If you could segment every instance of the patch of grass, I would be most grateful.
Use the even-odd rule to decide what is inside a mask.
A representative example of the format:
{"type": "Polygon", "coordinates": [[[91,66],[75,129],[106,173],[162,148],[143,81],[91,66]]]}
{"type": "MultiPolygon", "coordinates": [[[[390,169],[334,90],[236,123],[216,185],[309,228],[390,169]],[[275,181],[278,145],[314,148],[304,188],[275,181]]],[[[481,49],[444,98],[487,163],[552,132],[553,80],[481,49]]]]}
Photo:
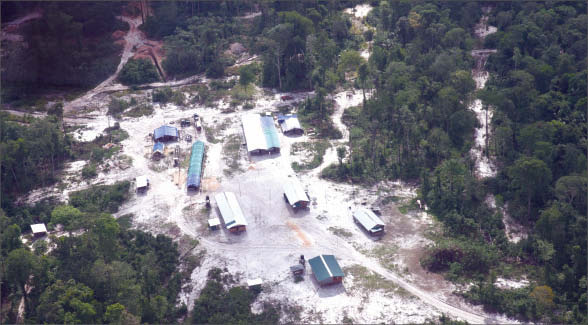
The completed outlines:
{"type": "Polygon", "coordinates": [[[126,111],[123,115],[130,117],[134,117],[149,116],[153,114],[154,110],[152,105],[148,104],[142,104],[131,108],[132,109],[126,111]]]}
{"type": "Polygon", "coordinates": [[[97,172],[96,163],[92,162],[87,164],[83,167],[81,172],[82,178],[86,179],[90,179],[95,177],[97,176],[97,172]]]}
{"type": "Polygon", "coordinates": [[[383,290],[383,291],[401,295],[405,297],[412,295],[391,281],[386,279],[378,274],[371,271],[365,267],[357,264],[356,264],[343,268],[344,273],[353,276],[356,285],[362,289],[366,295],[375,290],[383,290]]]}
{"type": "Polygon", "coordinates": [[[121,228],[126,229],[130,229],[132,226],[132,221],[134,217],[134,214],[125,214],[116,219],[121,228]]]}
{"type": "Polygon", "coordinates": [[[390,203],[397,203],[403,198],[396,196],[386,196],[381,200],[381,204],[384,205],[386,205],[390,203]]]}
{"type": "Polygon", "coordinates": [[[395,256],[397,251],[397,247],[391,244],[383,244],[377,246],[370,251],[369,251],[367,255],[374,257],[378,259],[381,265],[391,270],[396,270],[398,266],[394,263],[395,261],[395,256]]]}
{"type": "Polygon", "coordinates": [[[232,121],[229,119],[225,119],[223,122],[213,127],[208,125],[203,122],[202,123],[202,127],[204,128],[206,140],[210,143],[218,143],[222,140],[220,138],[219,140],[220,134],[221,132],[228,128],[232,121]]]}
{"type": "Polygon", "coordinates": [[[348,238],[352,237],[352,233],[342,228],[338,227],[329,227],[328,230],[332,232],[335,235],[342,238],[348,238]]]}
{"type": "Polygon", "coordinates": [[[228,168],[224,169],[223,171],[226,176],[230,176],[236,172],[241,172],[245,171],[241,167],[240,163],[241,153],[241,140],[238,134],[233,134],[228,136],[226,141],[223,146],[222,150],[224,155],[223,159],[225,162],[228,168]]]}
{"type": "Polygon", "coordinates": [[[291,155],[294,155],[300,151],[304,151],[308,152],[307,157],[311,157],[303,163],[293,162],[292,165],[293,170],[297,172],[316,168],[321,165],[323,161],[323,157],[327,149],[330,145],[326,140],[320,140],[322,141],[308,142],[302,142],[294,143],[291,148],[291,155]]]}
{"type": "Polygon", "coordinates": [[[232,88],[230,92],[231,96],[232,99],[235,100],[240,103],[244,101],[253,99],[255,92],[255,88],[254,84],[244,85],[239,84],[232,88]]]}

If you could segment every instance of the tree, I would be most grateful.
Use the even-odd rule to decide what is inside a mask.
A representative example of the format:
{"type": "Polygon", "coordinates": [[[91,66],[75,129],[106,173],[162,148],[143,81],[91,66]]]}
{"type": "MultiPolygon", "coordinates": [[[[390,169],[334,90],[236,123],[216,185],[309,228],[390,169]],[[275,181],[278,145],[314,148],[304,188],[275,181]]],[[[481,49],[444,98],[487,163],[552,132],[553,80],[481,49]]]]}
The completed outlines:
{"type": "Polygon", "coordinates": [[[344,146],[341,146],[337,147],[337,155],[339,162],[340,167],[342,164],[343,159],[345,158],[346,152],[347,151],[345,147],[344,146]]]}
{"type": "Polygon", "coordinates": [[[256,76],[255,69],[256,68],[252,65],[248,65],[241,67],[239,70],[239,84],[245,86],[254,81],[256,76]]]}
{"type": "Polygon", "coordinates": [[[28,295],[26,288],[27,283],[30,277],[39,271],[40,267],[38,257],[34,255],[25,248],[19,248],[10,252],[6,260],[6,278],[8,282],[17,285],[22,292],[25,299],[25,307],[28,295]]]}
{"type": "Polygon", "coordinates": [[[580,211],[586,211],[586,190],[588,186],[588,179],[583,176],[563,176],[557,180],[555,187],[555,195],[561,200],[567,203],[576,207],[580,211]]]}
{"type": "Polygon", "coordinates": [[[41,322],[48,323],[98,323],[95,302],[93,299],[93,290],[81,283],[77,283],[72,278],[66,282],[58,280],[46,289],[41,296],[37,308],[38,317],[41,322]]]}
{"type": "Polygon", "coordinates": [[[65,230],[71,231],[74,230],[81,225],[83,214],[81,211],[76,208],[69,205],[62,205],[54,208],[51,214],[51,220],[50,225],[53,226],[59,224],[63,225],[65,230]]]}
{"type": "Polygon", "coordinates": [[[142,84],[147,83],[154,82],[159,80],[159,75],[156,68],[150,60],[146,59],[130,59],[125,65],[119,75],[119,79],[123,84],[130,85],[142,84]]]}
{"type": "Polygon", "coordinates": [[[544,162],[538,159],[525,156],[523,156],[514,163],[515,164],[508,169],[508,174],[512,181],[512,185],[517,191],[519,195],[525,198],[527,205],[526,221],[530,221],[531,215],[532,200],[537,197],[545,194],[551,181],[551,171],[544,162]]]}
{"type": "Polygon", "coordinates": [[[339,67],[343,72],[351,71],[355,71],[359,68],[361,64],[365,63],[365,59],[361,56],[359,52],[352,50],[345,50],[340,55],[339,63],[339,67]]]}

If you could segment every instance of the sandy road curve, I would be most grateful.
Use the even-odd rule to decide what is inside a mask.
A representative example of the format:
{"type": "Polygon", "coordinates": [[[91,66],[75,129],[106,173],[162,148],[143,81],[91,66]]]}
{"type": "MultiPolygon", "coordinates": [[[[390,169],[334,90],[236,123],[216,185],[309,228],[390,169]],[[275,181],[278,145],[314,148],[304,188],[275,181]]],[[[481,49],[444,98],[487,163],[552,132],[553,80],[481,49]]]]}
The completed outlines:
{"type": "MultiPolygon", "coordinates": [[[[356,251],[356,249],[347,243],[340,241],[331,241],[337,243],[334,245],[325,245],[324,242],[318,243],[318,247],[333,249],[338,249],[338,256],[351,260],[360,265],[364,266],[388,280],[393,282],[431,306],[433,306],[442,312],[466,321],[473,324],[500,323],[506,320],[500,320],[490,315],[485,315],[467,311],[452,305],[436,297],[432,294],[424,291],[413,285],[392,272],[379,265],[379,262],[375,261],[356,251]],[[345,249],[341,249],[341,245],[345,245],[345,249]]],[[[199,236],[199,240],[205,248],[215,251],[221,250],[222,251],[241,252],[245,249],[266,250],[274,252],[277,250],[284,251],[298,251],[304,247],[300,244],[280,245],[249,245],[246,243],[241,243],[237,245],[219,242],[199,236]]],[[[320,235],[329,237],[334,235],[318,230],[322,233],[320,235]]]]}
{"type": "Polygon", "coordinates": [[[140,17],[133,18],[124,16],[118,16],[117,18],[129,24],[129,30],[124,38],[125,44],[119,64],[115,72],[109,77],[101,83],[81,97],[69,102],[64,105],[64,113],[67,113],[71,111],[85,106],[94,96],[103,92],[108,89],[108,88],[118,76],[123,67],[132,56],[135,49],[145,41],[145,35],[137,28],[141,23],[140,17]]]}

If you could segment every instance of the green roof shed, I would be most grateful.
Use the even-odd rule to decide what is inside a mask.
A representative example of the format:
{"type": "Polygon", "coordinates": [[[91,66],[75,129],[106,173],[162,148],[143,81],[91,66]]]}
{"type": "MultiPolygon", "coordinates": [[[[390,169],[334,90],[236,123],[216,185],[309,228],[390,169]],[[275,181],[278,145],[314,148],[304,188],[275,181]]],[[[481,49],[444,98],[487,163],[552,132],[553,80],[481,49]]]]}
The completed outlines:
{"type": "Polygon", "coordinates": [[[342,281],[344,274],[338,263],[333,255],[320,255],[309,260],[309,263],[312,269],[314,275],[316,279],[320,285],[324,285],[343,282],[342,281]]]}

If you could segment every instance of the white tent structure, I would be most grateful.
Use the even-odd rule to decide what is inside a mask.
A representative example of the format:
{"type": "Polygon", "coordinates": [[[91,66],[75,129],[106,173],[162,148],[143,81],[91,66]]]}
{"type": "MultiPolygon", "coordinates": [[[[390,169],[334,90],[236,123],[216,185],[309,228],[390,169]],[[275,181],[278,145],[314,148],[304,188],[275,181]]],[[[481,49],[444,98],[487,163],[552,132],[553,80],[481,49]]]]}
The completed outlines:
{"type": "Polygon", "coordinates": [[[300,208],[305,208],[309,206],[310,201],[304,189],[300,183],[297,179],[290,179],[284,183],[283,187],[285,200],[295,209],[300,208]]]}
{"type": "Polygon", "coordinates": [[[215,195],[215,199],[227,229],[232,232],[237,232],[246,230],[247,223],[244,216],[239,204],[234,193],[230,192],[222,192],[215,195]]]}
{"type": "Polygon", "coordinates": [[[32,232],[34,236],[42,236],[46,234],[48,232],[44,223],[39,223],[41,224],[32,224],[31,227],[32,232]]]}
{"type": "Polygon", "coordinates": [[[147,177],[145,176],[140,176],[136,178],[136,189],[139,191],[147,189],[149,186],[149,181],[147,177]]]}
{"type": "Polygon", "coordinates": [[[353,217],[355,222],[360,224],[364,229],[372,235],[379,235],[383,234],[385,225],[383,221],[377,216],[372,211],[365,208],[357,208],[353,213],[353,217]]]}

